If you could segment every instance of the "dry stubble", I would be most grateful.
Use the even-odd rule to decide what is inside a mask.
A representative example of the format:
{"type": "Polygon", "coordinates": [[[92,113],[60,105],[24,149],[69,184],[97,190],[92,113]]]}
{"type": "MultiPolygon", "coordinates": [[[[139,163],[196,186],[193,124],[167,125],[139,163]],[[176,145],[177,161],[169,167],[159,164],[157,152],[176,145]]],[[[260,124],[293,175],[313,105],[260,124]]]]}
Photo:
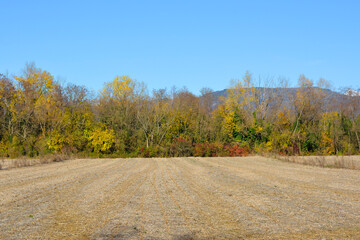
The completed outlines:
{"type": "Polygon", "coordinates": [[[10,170],[0,171],[0,239],[250,239],[302,239],[306,238],[355,239],[360,235],[360,170],[330,169],[299,165],[258,157],[245,158],[184,158],[162,159],[83,159],[10,170]]]}

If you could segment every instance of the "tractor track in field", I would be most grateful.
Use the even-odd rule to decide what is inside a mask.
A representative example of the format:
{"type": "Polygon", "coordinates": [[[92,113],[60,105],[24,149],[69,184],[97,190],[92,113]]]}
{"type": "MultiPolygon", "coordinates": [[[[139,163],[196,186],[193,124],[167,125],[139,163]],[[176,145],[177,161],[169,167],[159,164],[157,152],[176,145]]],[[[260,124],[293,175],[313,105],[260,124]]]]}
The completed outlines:
{"type": "Polygon", "coordinates": [[[307,166],[289,163],[257,156],[238,158],[180,158],[158,159],[82,159],[0,171],[0,239],[241,239],[360,239],[360,170],[333,169],[307,166]]]}

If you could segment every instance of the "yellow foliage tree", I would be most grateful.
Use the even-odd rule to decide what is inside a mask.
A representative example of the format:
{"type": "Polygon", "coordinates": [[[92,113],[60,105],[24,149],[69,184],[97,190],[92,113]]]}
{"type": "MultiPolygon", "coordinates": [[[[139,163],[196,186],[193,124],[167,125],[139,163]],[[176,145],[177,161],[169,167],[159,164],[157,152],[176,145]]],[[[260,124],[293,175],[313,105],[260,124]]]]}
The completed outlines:
{"type": "Polygon", "coordinates": [[[105,83],[105,86],[102,91],[102,94],[105,98],[109,99],[113,99],[118,101],[123,100],[130,98],[131,98],[134,93],[136,87],[136,83],[134,80],[127,76],[117,76],[113,81],[105,83]]]}
{"type": "Polygon", "coordinates": [[[247,115],[252,115],[252,110],[253,110],[249,104],[255,100],[254,93],[255,93],[255,89],[252,83],[252,75],[248,72],[247,72],[242,80],[234,80],[232,81],[232,85],[228,90],[228,95],[225,102],[226,104],[227,109],[235,111],[238,110],[247,111],[250,113],[247,115]]]}
{"type": "Polygon", "coordinates": [[[38,68],[36,68],[34,64],[28,64],[25,69],[23,75],[19,77],[15,76],[14,78],[17,82],[16,98],[14,100],[14,104],[11,104],[12,121],[17,123],[22,126],[18,130],[17,134],[21,137],[21,142],[27,142],[29,146],[33,146],[35,138],[29,136],[34,136],[38,130],[39,122],[36,121],[40,119],[34,118],[34,114],[37,104],[43,101],[42,98],[46,100],[51,93],[55,86],[53,76],[49,73],[38,68]]]}
{"type": "Polygon", "coordinates": [[[33,97],[35,101],[40,97],[53,89],[55,85],[54,84],[54,80],[52,75],[46,71],[36,68],[34,64],[28,64],[24,72],[23,76],[18,77],[14,75],[14,79],[17,80],[20,89],[18,90],[24,94],[31,92],[33,97]]]}
{"type": "Polygon", "coordinates": [[[337,112],[326,112],[322,114],[321,122],[320,123],[320,127],[322,131],[321,136],[321,150],[322,148],[324,154],[334,154],[336,150],[335,148],[335,144],[336,130],[334,124],[337,120],[339,116],[337,112]]]}
{"type": "Polygon", "coordinates": [[[95,129],[90,133],[89,138],[90,144],[96,153],[102,152],[106,152],[112,147],[115,142],[115,138],[113,130],[108,130],[101,127],[95,127],[95,129]]]}

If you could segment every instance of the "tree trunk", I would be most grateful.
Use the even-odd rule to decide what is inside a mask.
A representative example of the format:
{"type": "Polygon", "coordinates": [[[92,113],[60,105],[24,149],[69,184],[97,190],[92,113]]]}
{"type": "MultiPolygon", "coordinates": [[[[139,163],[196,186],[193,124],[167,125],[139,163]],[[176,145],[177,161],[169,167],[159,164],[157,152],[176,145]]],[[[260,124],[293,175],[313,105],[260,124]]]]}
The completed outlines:
{"type": "Polygon", "coordinates": [[[357,140],[359,151],[360,149],[360,142],[359,138],[358,133],[356,130],[355,133],[357,140]]]}

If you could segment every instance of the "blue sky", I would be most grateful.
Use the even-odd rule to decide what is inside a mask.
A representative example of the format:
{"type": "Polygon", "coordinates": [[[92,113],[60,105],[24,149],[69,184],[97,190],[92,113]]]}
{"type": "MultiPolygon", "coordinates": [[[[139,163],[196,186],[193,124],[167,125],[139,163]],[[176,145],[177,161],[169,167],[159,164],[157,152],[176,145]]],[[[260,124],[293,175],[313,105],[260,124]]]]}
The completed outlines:
{"type": "Polygon", "coordinates": [[[166,88],[187,86],[189,90],[197,94],[202,87],[208,87],[214,90],[220,90],[228,87],[231,79],[241,78],[248,69],[254,76],[287,78],[291,84],[295,85],[300,74],[304,74],[315,81],[321,77],[331,82],[334,87],[360,87],[360,1],[303,0],[265,1],[96,1],[30,1],[0,0],[0,73],[19,74],[27,62],[32,62],[61,80],[87,86],[94,90],[100,89],[104,82],[110,81],[117,75],[127,75],[139,81],[143,81],[150,89],[166,88]]]}

